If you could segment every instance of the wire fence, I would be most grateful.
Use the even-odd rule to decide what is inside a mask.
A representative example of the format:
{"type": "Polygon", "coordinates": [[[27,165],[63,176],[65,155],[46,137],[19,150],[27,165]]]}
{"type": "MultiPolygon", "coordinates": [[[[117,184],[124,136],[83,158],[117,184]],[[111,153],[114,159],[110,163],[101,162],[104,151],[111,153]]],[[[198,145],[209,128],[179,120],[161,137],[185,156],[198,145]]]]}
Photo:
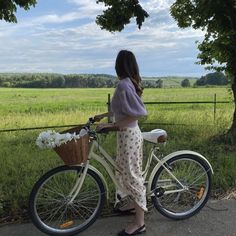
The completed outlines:
{"type": "MultiPolygon", "coordinates": [[[[217,97],[215,93],[212,101],[178,101],[158,102],[144,102],[145,105],[159,105],[163,104],[170,105],[176,105],[183,104],[181,105],[192,104],[211,104],[213,105],[212,107],[214,120],[214,122],[216,118],[217,106],[219,104],[229,104],[234,102],[232,101],[217,101],[217,97]]],[[[33,127],[19,128],[4,129],[0,129],[0,133],[6,132],[23,131],[37,130],[42,129],[61,128],[74,127],[84,125],[82,124],[68,124],[66,125],[46,126],[33,127]]],[[[163,123],[157,123],[159,122],[153,123],[146,123],[145,121],[144,125],[159,125],[178,126],[187,126],[190,124],[185,124],[163,123]]],[[[112,95],[108,94],[107,103],[106,102],[108,112],[111,111],[111,96],[112,95]]],[[[111,118],[108,118],[108,122],[112,122],[111,118]]],[[[215,124],[212,124],[212,126],[214,125],[215,127],[215,124]]]]}
{"type": "MultiPolygon", "coordinates": [[[[217,96],[218,95],[214,94],[214,97],[212,101],[177,101],[159,102],[144,102],[145,105],[160,105],[164,104],[169,105],[176,105],[180,104],[184,105],[189,104],[213,104],[213,108],[212,106],[214,120],[215,122],[216,118],[217,104],[228,104],[234,102],[232,101],[217,101],[217,96]]],[[[107,100],[108,111],[110,111],[111,103],[111,97],[109,93],[108,95],[108,102],[107,100]]],[[[174,125],[173,123],[172,125],[174,125]]]]}

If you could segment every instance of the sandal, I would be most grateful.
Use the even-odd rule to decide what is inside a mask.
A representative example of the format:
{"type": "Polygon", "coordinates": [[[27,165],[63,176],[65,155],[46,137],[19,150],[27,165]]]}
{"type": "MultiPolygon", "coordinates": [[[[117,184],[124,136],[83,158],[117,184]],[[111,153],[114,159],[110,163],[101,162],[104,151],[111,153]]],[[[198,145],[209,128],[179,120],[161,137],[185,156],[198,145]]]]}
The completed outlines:
{"type": "Polygon", "coordinates": [[[146,232],[145,225],[145,224],[139,228],[132,233],[130,234],[125,231],[125,229],[122,230],[122,231],[118,233],[118,236],[123,236],[136,235],[141,234],[146,232]]]}

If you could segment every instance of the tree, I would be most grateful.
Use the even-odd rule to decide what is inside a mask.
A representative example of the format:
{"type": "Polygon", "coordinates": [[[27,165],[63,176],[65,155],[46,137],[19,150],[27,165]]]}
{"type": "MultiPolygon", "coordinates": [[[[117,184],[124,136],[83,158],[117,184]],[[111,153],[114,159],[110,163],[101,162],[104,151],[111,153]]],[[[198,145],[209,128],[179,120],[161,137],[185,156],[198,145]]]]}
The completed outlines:
{"type": "Polygon", "coordinates": [[[63,88],[65,85],[65,78],[61,75],[54,75],[53,77],[52,75],[50,87],[57,88],[63,88]]]}
{"type": "Polygon", "coordinates": [[[35,6],[37,2],[37,0],[3,0],[1,1],[0,2],[0,20],[4,20],[8,22],[17,22],[17,18],[16,18],[15,14],[17,10],[17,7],[20,7],[24,9],[25,10],[29,10],[31,6],[35,6]]]}
{"type": "MultiPolygon", "coordinates": [[[[195,29],[200,29],[206,31],[204,40],[197,45],[200,52],[198,56],[199,60],[199,64],[208,65],[208,69],[216,69],[219,71],[225,71],[231,79],[235,106],[232,124],[227,134],[234,143],[236,139],[236,42],[236,0],[176,0],[171,7],[171,14],[177,22],[179,27],[182,28],[192,27],[195,29]]],[[[111,31],[121,31],[133,16],[140,21],[139,28],[148,16],[147,12],[143,9],[139,3],[139,0],[132,0],[128,1],[124,0],[98,0],[97,3],[102,2],[109,6],[108,10],[105,10],[103,15],[97,17],[97,23],[104,29],[111,31]],[[126,9],[126,17],[124,17],[121,9],[126,9]],[[127,9],[128,5],[132,6],[128,11],[127,9]],[[136,6],[139,9],[137,14],[136,6]]]]}
{"type": "Polygon", "coordinates": [[[208,73],[207,75],[203,76],[199,79],[196,81],[196,85],[198,86],[213,85],[227,85],[228,83],[228,81],[225,75],[221,72],[216,72],[212,73],[208,73]]]}
{"type": "Polygon", "coordinates": [[[101,26],[102,29],[105,29],[111,32],[117,31],[121,31],[123,30],[125,25],[130,23],[130,19],[134,17],[136,18],[136,22],[139,28],[141,28],[142,24],[145,20],[146,17],[148,17],[148,13],[143,9],[139,3],[139,0],[97,0],[96,3],[103,2],[108,7],[105,11],[104,9],[103,15],[98,15],[96,21],[97,24],[101,26]]]}
{"type": "Polygon", "coordinates": [[[190,83],[189,79],[185,79],[181,81],[181,86],[184,87],[190,87],[190,83]]]}
{"type": "Polygon", "coordinates": [[[236,0],[176,0],[174,4],[171,7],[171,13],[180,28],[192,27],[195,29],[200,29],[205,31],[205,39],[200,43],[198,43],[198,48],[200,52],[198,56],[199,60],[199,64],[208,65],[208,69],[216,69],[219,71],[225,71],[231,79],[235,106],[233,117],[233,121],[227,135],[234,143],[236,139],[236,0]]]}
{"type": "Polygon", "coordinates": [[[156,82],[156,87],[159,88],[163,88],[164,87],[164,83],[162,79],[158,79],[156,82]]]}

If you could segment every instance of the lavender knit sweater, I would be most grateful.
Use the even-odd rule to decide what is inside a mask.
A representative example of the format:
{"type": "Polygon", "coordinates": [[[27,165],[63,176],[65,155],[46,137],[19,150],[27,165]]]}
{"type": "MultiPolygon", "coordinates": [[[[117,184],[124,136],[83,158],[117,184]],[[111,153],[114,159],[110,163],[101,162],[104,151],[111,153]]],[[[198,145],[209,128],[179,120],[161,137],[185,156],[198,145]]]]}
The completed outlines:
{"type": "Polygon", "coordinates": [[[129,123],[128,128],[132,128],[136,126],[137,126],[138,121],[137,123],[138,118],[142,117],[147,115],[147,112],[141,99],[137,94],[134,86],[130,78],[125,78],[121,80],[120,80],[116,88],[111,104],[111,109],[114,114],[115,118],[115,121],[118,121],[128,116],[137,118],[137,120],[133,122],[129,123]]]}

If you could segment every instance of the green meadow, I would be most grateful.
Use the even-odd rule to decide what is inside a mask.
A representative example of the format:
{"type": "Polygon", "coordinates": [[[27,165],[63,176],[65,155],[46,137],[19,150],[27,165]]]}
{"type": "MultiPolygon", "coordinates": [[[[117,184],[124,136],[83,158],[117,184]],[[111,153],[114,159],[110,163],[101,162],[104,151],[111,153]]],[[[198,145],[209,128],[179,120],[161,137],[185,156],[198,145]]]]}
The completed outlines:
{"type": "MultiPolygon", "coordinates": [[[[107,110],[107,98],[108,94],[113,95],[114,89],[22,89],[2,88],[0,91],[0,129],[16,128],[40,126],[72,124],[83,123],[88,117],[107,110]]],[[[193,104],[188,105],[148,105],[147,109],[149,113],[148,120],[159,122],[165,122],[170,121],[176,123],[186,122],[192,124],[201,123],[204,118],[204,123],[208,122],[212,123],[213,113],[213,105],[193,104]]],[[[189,101],[213,101],[215,93],[218,101],[231,101],[232,97],[226,88],[189,88],[187,89],[179,88],[167,89],[148,89],[144,90],[143,98],[144,102],[148,102],[189,101]]],[[[230,106],[220,105],[217,105],[217,119],[223,119],[226,125],[229,123],[232,111],[230,106]]]]}
{"type": "MultiPolygon", "coordinates": [[[[40,127],[46,127],[42,129],[22,131],[0,132],[0,221],[17,220],[27,217],[27,204],[29,192],[37,179],[49,169],[63,164],[54,151],[50,150],[41,150],[34,144],[38,134],[49,126],[57,126],[81,124],[87,121],[88,117],[107,111],[107,100],[108,94],[113,94],[115,89],[25,89],[0,88],[0,130],[40,127]]],[[[159,128],[165,129],[169,135],[169,139],[165,149],[166,154],[176,150],[187,149],[197,151],[206,156],[211,163],[215,172],[213,180],[213,197],[218,196],[228,190],[236,187],[236,156],[234,147],[215,142],[213,137],[225,132],[231,123],[233,111],[233,103],[217,104],[214,120],[214,104],[177,104],[146,105],[149,117],[140,120],[140,126],[143,131],[159,128]]],[[[144,89],[143,102],[170,102],[177,101],[182,102],[213,101],[216,93],[217,101],[232,101],[232,96],[227,88],[165,88],[161,89],[144,89]]],[[[115,133],[100,137],[101,143],[111,154],[115,156],[115,133]]],[[[60,131],[67,128],[55,128],[55,130],[60,131]]],[[[147,150],[147,144],[145,144],[145,153],[147,150]]]]}

